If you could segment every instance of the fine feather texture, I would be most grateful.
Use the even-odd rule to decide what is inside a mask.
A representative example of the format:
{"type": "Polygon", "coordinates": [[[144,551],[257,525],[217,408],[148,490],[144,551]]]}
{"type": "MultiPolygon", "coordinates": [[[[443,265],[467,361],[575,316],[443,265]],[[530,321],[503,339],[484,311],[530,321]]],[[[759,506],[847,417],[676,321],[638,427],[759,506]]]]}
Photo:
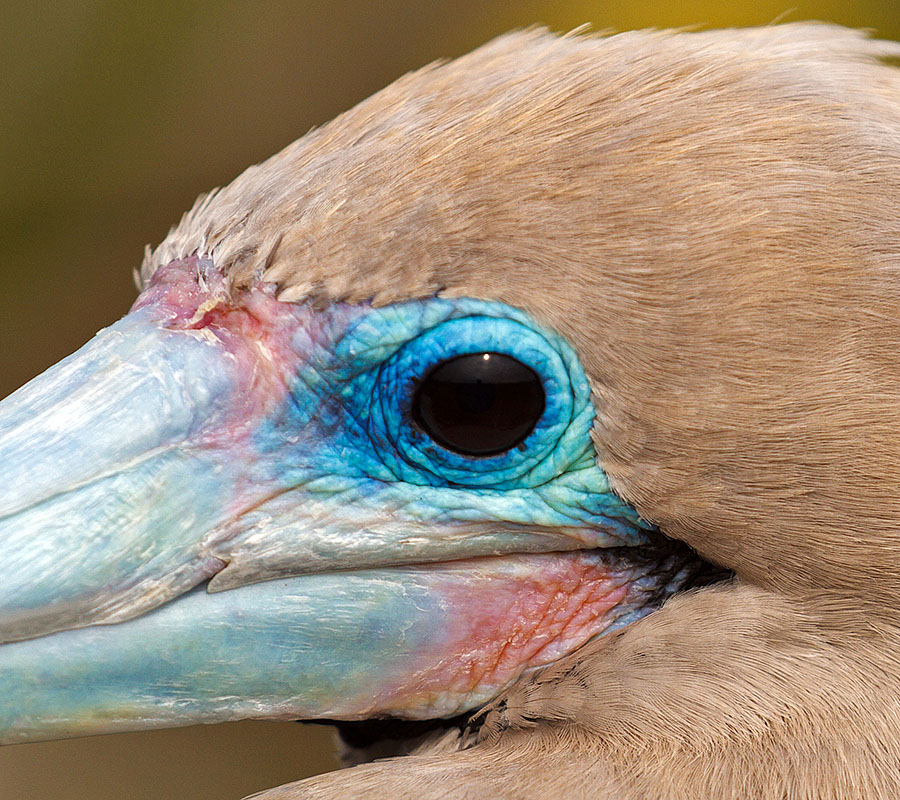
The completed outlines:
{"type": "Polygon", "coordinates": [[[408,758],[370,764],[278,790],[264,797],[738,799],[900,797],[900,457],[900,74],[879,59],[900,56],[900,46],[827,25],[796,24],[756,30],[697,33],[636,32],[601,38],[529,32],[507,35],[457,61],[409,75],[199,202],[141,267],[144,285],[161,264],[198,251],[227,271],[231,293],[257,281],[275,282],[284,301],[385,303],[437,293],[499,300],[525,309],[572,341],[592,380],[598,412],[595,439],[600,462],[616,490],[649,520],[737,575],[733,582],[676,597],[659,612],[515,685],[487,711],[477,742],[444,740],[408,758]]]}

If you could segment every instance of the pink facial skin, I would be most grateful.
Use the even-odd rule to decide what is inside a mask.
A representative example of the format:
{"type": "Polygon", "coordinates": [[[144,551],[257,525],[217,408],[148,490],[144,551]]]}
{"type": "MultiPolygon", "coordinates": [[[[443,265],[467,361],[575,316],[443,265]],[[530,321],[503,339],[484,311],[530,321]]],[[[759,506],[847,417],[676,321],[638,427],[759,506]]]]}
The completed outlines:
{"type": "Polygon", "coordinates": [[[445,627],[443,636],[436,635],[427,648],[409,654],[401,675],[372,698],[371,707],[357,710],[364,715],[371,710],[421,718],[451,714],[492,697],[528,669],[551,663],[607,629],[622,614],[633,575],[612,569],[596,552],[492,557],[421,567],[421,579],[433,598],[434,606],[443,612],[433,621],[445,627]]]}
{"type": "MultiPolygon", "coordinates": [[[[173,331],[195,331],[223,348],[225,355],[233,360],[233,373],[238,384],[234,396],[240,399],[227,426],[229,440],[236,430],[245,430],[249,421],[255,422],[284,399],[291,378],[298,368],[298,355],[292,347],[293,336],[299,327],[314,328],[316,320],[308,306],[277,302],[274,286],[264,284],[242,291],[237,299],[230,297],[222,273],[209,262],[195,257],[173,262],[157,270],[148,286],[137,299],[131,310],[150,309],[166,328],[173,331]]],[[[206,440],[203,444],[212,444],[214,440],[206,440]]]]}
{"type": "Polygon", "coordinates": [[[314,348],[330,341],[335,329],[342,329],[363,310],[347,306],[334,306],[327,315],[316,312],[311,305],[280,302],[275,298],[276,288],[270,284],[258,284],[231,295],[221,272],[209,261],[193,257],[168,263],[156,271],[150,283],[133,305],[131,312],[147,309],[165,330],[202,338],[218,351],[218,358],[231,362],[228,369],[232,384],[221,414],[193,438],[192,447],[204,450],[215,460],[218,454],[232,465],[244,462],[249,469],[231,490],[226,518],[237,519],[249,509],[269,498],[272,487],[261,487],[249,468],[258,457],[251,439],[256,428],[273,410],[285,402],[293,380],[314,348]]]}

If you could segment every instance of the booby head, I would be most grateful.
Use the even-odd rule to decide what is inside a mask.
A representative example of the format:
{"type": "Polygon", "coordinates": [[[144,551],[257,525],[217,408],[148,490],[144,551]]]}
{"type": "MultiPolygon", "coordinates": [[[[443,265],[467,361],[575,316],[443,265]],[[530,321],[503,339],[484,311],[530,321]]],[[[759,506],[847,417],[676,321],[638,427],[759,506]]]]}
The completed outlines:
{"type": "Polygon", "coordinates": [[[79,352],[10,398],[3,448],[9,498],[4,521],[3,644],[4,719],[17,737],[252,716],[356,718],[380,713],[416,717],[454,715],[486,701],[528,667],[550,662],[595,634],[645,614],[696,572],[687,549],[669,545],[612,492],[595,460],[590,434],[594,414],[588,381],[571,346],[525,313],[497,301],[434,297],[384,305],[279,301],[271,285],[228,293],[214,261],[191,256],[156,269],[132,311],[79,352]]]}
{"type": "MultiPolygon", "coordinates": [[[[830,450],[806,448],[829,434],[829,417],[809,426],[807,411],[847,386],[818,380],[842,361],[845,321],[822,313],[840,288],[863,292],[845,267],[869,245],[846,234],[827,244],[832,260],[808,270],[810,219],[844,235],[862,181],[895,179],[873,133],[869,143],[852,115],[893,113],[878,92],[848,111],[846,86],[882,74],[875,58],[894,48],[826,27],[788,26],[765,32],[556,38],[536,31],[506,36],[455,62],[413,73],[200,201],[143,262],[138,300],[127,316],[0,404],[0,738],[2,742],[243,718],[449,717],[477,708],[528,671],[553,662],[598,635],[633,624],[675,593],[708,581],[715,564],[745,580],[787,591],[813,584],[842,592],[857,585],[852,558],[826,543],[817,557],[778,533],[815,507],[839,515],[842,495],[804,493],[803,463],[825,488],[838,480],[830,450]],[[835,164],[822,140],[836,141],[856,135],[847,163],[835,164]],[[771,513],[774,497],[791,505],[780,519],[771,513]],[[823,63],[837,76],[831,84],[820,80],[823,63]]],[[[869,559],[884,555],[876,543],[860,543],[869,559]]]]}

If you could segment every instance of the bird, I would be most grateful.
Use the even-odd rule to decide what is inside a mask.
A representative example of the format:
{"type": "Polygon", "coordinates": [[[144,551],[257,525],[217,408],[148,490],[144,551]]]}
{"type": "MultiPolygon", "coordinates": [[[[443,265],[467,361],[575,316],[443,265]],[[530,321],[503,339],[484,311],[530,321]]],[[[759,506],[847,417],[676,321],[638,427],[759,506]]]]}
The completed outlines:
{"type": "Polygon", "coordinates": [[[507,34],[455,60],[414,71],[197,202],[136,271],[139,295],[129,314],[0,404],[0,739],[2,743],[245,718],[321,720],[337,723],[354,766],[263,792],[261,798],[597,798],[601,800],[793,800],[900,797],[900,73],[900,45],[826,23],[793,23],[754,29],[556,35],[539,28],[507,34]]]}

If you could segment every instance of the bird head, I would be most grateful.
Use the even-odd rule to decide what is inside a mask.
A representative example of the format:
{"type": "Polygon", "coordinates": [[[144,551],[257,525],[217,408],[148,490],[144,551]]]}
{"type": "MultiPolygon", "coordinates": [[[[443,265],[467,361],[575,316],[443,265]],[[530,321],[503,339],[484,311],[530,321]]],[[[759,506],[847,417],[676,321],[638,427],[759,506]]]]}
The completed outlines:
{"type": "MultiPolygon", "coordinates": [[[[897,556],[900,462],[890,456],[898,427],[896,316],[877,312],[900,299],[887,239],[898,232],[896,144],[885,139],[899,80],[877,61],[894,47],[826,26],[786,26],[764,31],[559,38],[538,31],[508,35],[454,62],[413,73],[197,202],[139,270],[140,295],[128,315],[0,404],[0,738],[2,742],[243,718],[446,718],[476,709],[524,675],[615,629],[625,636],[672,595],[726,574],[774,593],[830,592],[872,603],[865,577],[897,556]]],[[[896,608],[897,585],[884,579],[876,593],[884,608],[896,608]]]]}

